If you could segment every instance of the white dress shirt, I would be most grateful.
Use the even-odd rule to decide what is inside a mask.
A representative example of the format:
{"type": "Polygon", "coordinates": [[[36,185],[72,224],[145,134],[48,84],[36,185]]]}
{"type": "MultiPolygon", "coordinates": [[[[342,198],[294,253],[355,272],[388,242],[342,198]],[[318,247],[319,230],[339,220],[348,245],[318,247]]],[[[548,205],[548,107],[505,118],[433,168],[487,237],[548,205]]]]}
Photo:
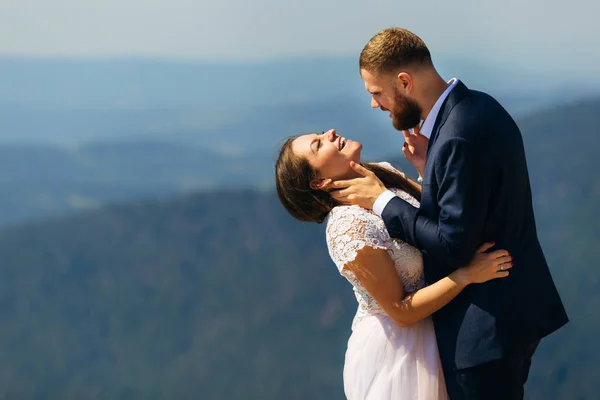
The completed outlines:
{"type": "MultiPolygon", "coordinates": [[[[434,125],[442,105],[449,94],[459,81],[457,78],[453,78],[447,83],[451,84],[449,86],[438,99],[428,114],[421,127],[421,134],[425,136],[429,139],[432,133],[434,125]]],[[[387,190],[378,197],[373,206],[373,212],[378,215],[381,216],[385,208],[391,199],[396,196],[392,191],[387,190]]]]}

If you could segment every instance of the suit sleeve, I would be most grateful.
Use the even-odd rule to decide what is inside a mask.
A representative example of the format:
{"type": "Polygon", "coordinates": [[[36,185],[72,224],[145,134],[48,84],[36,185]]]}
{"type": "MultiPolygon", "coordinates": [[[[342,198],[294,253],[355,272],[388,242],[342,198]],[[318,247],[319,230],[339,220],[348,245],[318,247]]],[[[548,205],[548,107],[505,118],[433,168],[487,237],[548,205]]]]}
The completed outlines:
{"type": "Polygon", "coordinates": [[[489,166],[481,149],[476,150],[472,144],[460,138],[454,138],[443,144],[436,158],[434,167],[438,183],[438,195],[437,199],[440,209],[439,220],[433,220],[421,214],[418,209],[398,197],[393,198],[384,209],[382,216],[391,237],[401,239],[427,253],[432,257],[456,268],[466,265],[472,258],[478,247],[482,245],[483,230],[488,210],[491,184],[489,166]]]}

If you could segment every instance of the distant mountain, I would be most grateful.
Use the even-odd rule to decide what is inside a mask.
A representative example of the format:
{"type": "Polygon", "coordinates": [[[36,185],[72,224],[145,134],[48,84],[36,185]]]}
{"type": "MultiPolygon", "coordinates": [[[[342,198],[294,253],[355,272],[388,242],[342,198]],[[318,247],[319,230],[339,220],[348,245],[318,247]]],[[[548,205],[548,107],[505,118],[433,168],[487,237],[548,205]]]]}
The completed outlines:
{"type": "MultiPolygon", "coordinates": [[[[217,187],[263,187],[271,185],[276,148],[284,137],[336,127],[341,135],[363,142],[365,159],[380,159],[389,155],[391,149],[400,149],[404,138],[391,128],[387,114],[369,108],[369,99],[358,74],[356,57],[337,58],[292,59],[255,63],[203,63],[134,59],[67,59],[0,57],[0,74],[3,78],[0,93],[0,184],[0,226],[36,218],[42,218],[119,201],[178,194],[192,190],[207,190],[217,187]]],[[[556,87],[543,71],[528,71],[524,68],[481,64],[472,60],[442,55],[434,60],[445,77],[457,76],[471,87],[490,91],[516,115],[525,115],[535,108],[564,102],[600,88],[581,77],[574,77],[568,88],[556,87]],[[576,79],[582,79],[589,86],[583,89],[576,79]]]]}
{"type": "Polygon", "coordinates": [[[0,210],[0,226],[38,218],[45,218],[80,210],[99,207],[108,203],[145,198],[162,197],[197,190],[208,190],[218,187],[235,187],[246,186],[250,183],[256,187],[265,186],[272,173],[272,166],[265,161],[265,156],[249,155],[231,157],[193,146],[149,140],[138,141],[98,142],[75,149],[64,149],[45,146],[23,145],[12,145],[0,146],[0,210]]]}
{"type": "MultiPolygon", "coordinates": [[[[387,114],[350,100],[339,99],[330,103],[298,103],[292,106],[265,106],[255,112],[242,112],[221,125],[203,133],[190,130],[172,132],[169,136],[158,135],[134,138],[127,136],[110,140],[96,141],[70,148],[53,147],[43,144],[8,144],[0,147],[0,206],[5,211],[0,217],[0,226],[34,218],[47,217],[87,208],[93,208],[112,202],[177,194],[197,190],[210,190],[215,188],[253,187],[264,188],[272,186],[273,168],[278,146],[285,137],[335,127],[341,135],[363,142],[364,147],[363,158],[369,160],[380,160],[391,154],[399,155],[403,137],[391,127],[387,114]]],[[[597,123],[598,101],[592,99],[563,107],[530,114],[520,119],[526,141],[531,137],[531,156],[545,167],[564,154],[556,142],[580,123],[590,127],[597,123]]],[[[592,161],[571,156],[573,163],[566,166],[574,177],[592,161]]],[[[596,145],[596,136],[590,136],[585,146],[592,148],[596,145]]],[[[563,145],[577,146],[583,138],[563,145]]],[[[578,154],[579,150],[575,147],[570,154],[578,154]]],[[[413,170],[408,164],[403,164],[407,170],[413,170]]],[[[542,174],[539,179],[544,181],[548,178],[542,174]]],[[[402,165],[403,158],[396,161],[402,165]]]]}
{"type": "MultiPolygon", "coordinates": [[[[302,111],[295,107],[316,104],[328,111],[327,105],[339,104],[342,100],[363,108],[362,116],[368,112],[368,97],[359,76],[356,57],[337,58],[294,59],[253,63],[200,63],[134,59],[109,59],[93,60],[6,57],[0,57],[0,74],[3,78],[0,93],[0,143],[29,142],[75,146],[91,141],[158,136],[160,140],[169,140],[174,134],[187,143],[211,140],[216,132],[226,129],[232,139],[242,142],[251,134],[259,140],[267,139],[261,131],[245,129],[232,130],[227,127],[248,125],[252,128],[261,126],[247,121],[253,118],[272,119],[268,111],[291,114],[302,111]]],[[[587,77],[572,77],[567,88],[556,85],[554,77],[543,71],[528,71],[520,66],[488,65],[463,58],[457,59],[442,55],[434,60],[445,78],[458,77],[474,88],[487,91],[496,96],[515,114],[522,114],[543,106],[551,106],[586,94],[600,91],[600,84],[594,86],[587,77]]],[[[284,124],[281,129],[286,130],[289,126],[284,124]]]]}
{"type": "MultiPolygon", "coordinates": [[[[94,398],[163,399],[186,398],[229,399],[343,399],[341,376],[344,352],[356,304],[351,289],[328,258],[322,226],[299,223],[287,216],[273,194],[244,190],[223,190],[165,200],[147,201],[89,211],[51,221],[31,223],[0,231],[0,354],[0,398],[94,398]]],[[[556,109],[549,109],[521,121],[531,174],[540,239],[572,321],[558,333],[543,341],[535,357],[526,395],[533,399],[595,399],[600,389],[596,371],[600,368],[600,348],[594,344],[600,332],[596,309],[600,306],[600,284],[595,266],[600,256],[600,225],[595,211],[600,201],[599,143],[596,134],[600,121],[600,98],[556,109]]],[[[90,151],[97,156],[107,150],[100,147],[90,151]]]]}
{"type": "MultiPolygon", "coordinates": [[[[193,190],[207,190],[217,187],[268,187],[272,186],[273,168],[278,146],[286,137],[336,127],[340,133],[365,145],[365,157],[372,159],[387,153],[389,148],[401,148],[403,136],[391,129],[387,115],[377,110],[371,110],[363,104],[342,99],[328,103],[300,103],[284,106],[265,106],[251,112],[240,110],[219,125],[201,132],[190,129],[175,130],[166,135],[156,133],[86,142],[78,146],[64,147],[46,144],[42,141],[23,144],[17,143],[0,145],[0,207],[9,211],[0,216],[0,225],[72,211],[116,201],[181,193],[193,190]]],[[[21,115],[14,123],[35,125],[37,130],[57,135],[64,129],[93,133],[103,129],[103,125],[86,127],[87,122],[68,112],[65,126],[51,120],[35,120],[34,116],[21,115]]],[[[97,117],[107,117],[107,123],[125,129],[129,123],[100,113],[97,117]]],[[[0,120],[0,126],[15,115],[11,114],[0,120]]],[[[147,113],[149,121],[155,117],[155,113],[147,113]]]]}

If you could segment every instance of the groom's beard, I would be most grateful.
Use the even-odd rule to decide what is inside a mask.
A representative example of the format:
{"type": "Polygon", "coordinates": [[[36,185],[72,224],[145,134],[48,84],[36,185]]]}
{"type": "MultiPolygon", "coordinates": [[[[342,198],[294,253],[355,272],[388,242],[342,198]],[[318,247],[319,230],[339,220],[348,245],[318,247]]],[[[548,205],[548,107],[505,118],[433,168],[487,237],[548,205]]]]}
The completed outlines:
{"type": "Polygon", "coordinates": [[[411,129],[418,125],[421,120],[421,108],[415,100],[404,95],[396,91],[394,98],[395,105],[393,110],[391,111],[392,115],[392,123],[395,129],[400,130],[398,131],[411,129]]]}

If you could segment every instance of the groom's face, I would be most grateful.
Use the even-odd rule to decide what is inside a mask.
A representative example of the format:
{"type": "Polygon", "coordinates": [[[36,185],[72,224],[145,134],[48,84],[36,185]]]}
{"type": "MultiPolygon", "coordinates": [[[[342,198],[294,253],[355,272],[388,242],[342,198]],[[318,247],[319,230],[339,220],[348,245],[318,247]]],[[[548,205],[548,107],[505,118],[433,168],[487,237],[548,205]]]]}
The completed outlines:
{"type": "Polygon", "coordinates": [[[398,87],[402,83],[395,75],[389,75],[377,76],[365,70],[361,70],[361,75],[365,83],[365,88],[371,95],[371,104],[372,108],[377,108],[389,113],[394,128],[398,130],[404,130],[413,128],[418,125],[421,119],[421,108],[416,100],[403,93],[398,87]]]}

